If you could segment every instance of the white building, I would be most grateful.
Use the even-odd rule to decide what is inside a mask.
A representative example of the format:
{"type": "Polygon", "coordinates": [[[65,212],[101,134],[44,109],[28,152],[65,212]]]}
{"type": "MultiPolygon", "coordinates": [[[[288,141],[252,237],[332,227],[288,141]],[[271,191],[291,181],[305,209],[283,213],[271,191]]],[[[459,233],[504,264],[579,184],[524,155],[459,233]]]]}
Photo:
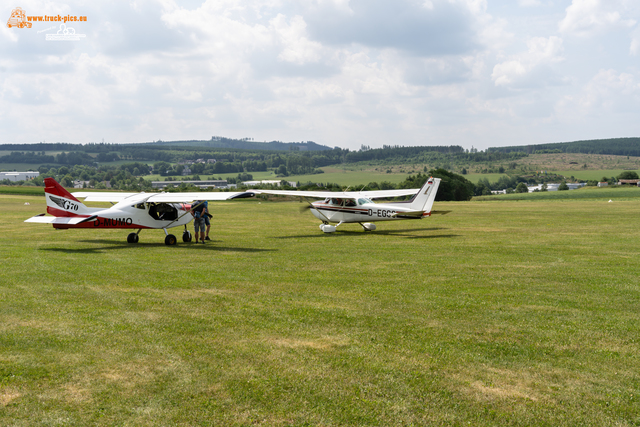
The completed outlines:
{"type": "Polygon", "coordinates": [[[30,172],[0,172],[0,180],[8,179],[15,182],[20,181],[30,180],[34,178],[39,176],[39,172],[28,171],[30,172]]]}
{"type": "MultiPolygon", "coordinates": [[[[574,190],[582,187],[586,185],[586,183],[567,183],[569,190],[574,190]]],[[[560,184],[556,183],[547,183],[547,191],[558,191],[560,184]]],[[[532,186],[528,186],[528,192],[530,193],[536,190],[541,191],[544,184],[538,184],[540,185],[532,186]]]]}
{"type": "MultiPolygon", "coordinates": [[[[248,181],[242,182],[242,184],[247,186],[266,185],[273,185],[280,186],[281,184],[281,180],[263,180],[259,181],[248,181]]],[[[290,187],[297,187],[297,183],[292,181],[286,181],[290,187]]]]}
{"type": "Polygon", "coordinates": [[[152,181],[152,187],[155,189],[163,189],[169,186],[176,188],[182,184],[192,184],[197,187],[201,189],[216,188],[228,188],[228,184],[227,180],[201,180],[199,181],[152,181]]]}

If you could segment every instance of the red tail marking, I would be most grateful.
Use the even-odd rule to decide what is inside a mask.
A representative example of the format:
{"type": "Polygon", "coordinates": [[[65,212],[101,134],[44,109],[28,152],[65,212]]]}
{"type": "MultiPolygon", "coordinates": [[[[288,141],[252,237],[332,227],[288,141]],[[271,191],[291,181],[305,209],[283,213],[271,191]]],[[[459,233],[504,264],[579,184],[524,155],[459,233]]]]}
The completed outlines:
{"type": "Polygon", "coordinates": [[[45,178],[44,183],[45,181],[45,193],[51,194],[56,196],[63,197],[76,202],[82,203],[77,199],[63,187],[52,178],[45,178]]]}

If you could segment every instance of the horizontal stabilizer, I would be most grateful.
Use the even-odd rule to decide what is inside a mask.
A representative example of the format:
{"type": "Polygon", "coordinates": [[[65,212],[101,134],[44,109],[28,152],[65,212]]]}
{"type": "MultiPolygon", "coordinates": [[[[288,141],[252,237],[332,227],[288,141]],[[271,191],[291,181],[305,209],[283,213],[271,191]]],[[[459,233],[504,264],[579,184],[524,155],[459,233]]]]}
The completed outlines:
{"type": "Polygon", "coordinates": [[[85,218],[81,221],[80,220],[79,224],[82,223],[94,221],[98,216],[96,215],[92,215],[92,216],[85,218]]]}
{"type": "Polygon", "coordinates": [[[423,216],[438,215],[444,215],[449,213],[452,211],[433,211],[429,212],[421,211],[409,211],[405,212],[396,212],[391,216],[398,218],[406,218],[404,219],[412,218],[422,218],[423,216]]]}
{"type": "Polygon", "coordinates": [[[64,217],[44,216],[41,214],[28,219],[23,222],[54,224],[60,224],[73,225],[88,221],[93,219],[90,217],[64,217]]]}
{"type": "Polygon", "coordinates": [[[407,211],[403,212],[397,212],[392,215],[392,217],[403,218],[420,218],[424,215],[425,211],[407,211]]]}

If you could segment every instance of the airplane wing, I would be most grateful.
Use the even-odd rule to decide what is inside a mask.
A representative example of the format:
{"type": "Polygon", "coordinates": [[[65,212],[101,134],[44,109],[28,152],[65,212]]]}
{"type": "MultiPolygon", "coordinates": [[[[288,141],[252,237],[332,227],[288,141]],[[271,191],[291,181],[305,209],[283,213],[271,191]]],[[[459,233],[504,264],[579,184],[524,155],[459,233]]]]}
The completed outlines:
{"type": "MultiPolygon", "coordinates": [[[[128,198],[132,198],[140,194],[145,194],[143,193],[134,193],[112,192],[75,192],[71,194],[78,199],[85,199],[85,201],[104,202],[119,202],[124,200],[128,198]]],[[[131,200],[137,200],[136,198],[131,200]]]]}
{"type": "Polygon", "coordinates": [[[281,195],[316,198],[324,198],[328,197],[339,198],[354,198],[363,197],[371,199],[378,198],[391,198],[416,194],[420,189],[381,190],[359,191],[334,192],[326,191],[304,191],[282,190],[269,190],[258,189],[249,191],[258,194],[266,194],[281,195]]]}
{"type": "Polygon", "coordinates": [[[98,202],[115,202],[130,201],[134,203],[142,202],[189,203],[195,200],[217,201],[251,197],[254,195],[253,192],[197,192],[153,193],[129,193],[107,192],[77,192],[72,195],[77,198],[83,198],[87,201],[98,202]]]}

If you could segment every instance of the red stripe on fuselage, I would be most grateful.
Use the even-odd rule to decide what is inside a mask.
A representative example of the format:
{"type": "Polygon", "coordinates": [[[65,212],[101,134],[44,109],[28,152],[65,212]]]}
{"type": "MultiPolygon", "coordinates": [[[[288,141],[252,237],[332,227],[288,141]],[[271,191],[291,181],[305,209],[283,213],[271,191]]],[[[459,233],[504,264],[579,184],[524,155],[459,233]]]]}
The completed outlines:
{"type": "Polygon", "coordinates": [[[107,218],[97,217],[95,220],[79,224],[52,224],[54,228],[59,229],[82,228],[118,229],[149,229],[154,227],[142,226],[134,223],[132,219],[124,217],[122,218],[107,218]]]}
{"type": "Polygon", "coordinates": [[[356,214],[361,213],[367,214],[369,209],[365,209],[361,208],[346,206],[340,206],[321,204],[313,204],[313,208],[319,210],[356,214]]]}

